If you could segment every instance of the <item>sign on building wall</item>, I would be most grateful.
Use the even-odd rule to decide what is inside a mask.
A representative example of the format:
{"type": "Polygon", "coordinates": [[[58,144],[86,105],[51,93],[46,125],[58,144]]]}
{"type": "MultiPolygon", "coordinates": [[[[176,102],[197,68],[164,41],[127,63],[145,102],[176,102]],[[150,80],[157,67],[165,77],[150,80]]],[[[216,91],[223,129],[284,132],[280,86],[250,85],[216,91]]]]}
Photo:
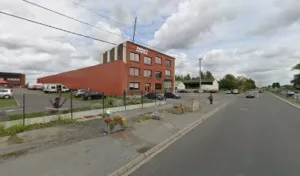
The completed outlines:
{"type": "Polygon", "coordinates": [[[138,47],[137,46],[136,51],[147,55],[148,54],[148,50],[144,49],[140,47],[138,47]]]}

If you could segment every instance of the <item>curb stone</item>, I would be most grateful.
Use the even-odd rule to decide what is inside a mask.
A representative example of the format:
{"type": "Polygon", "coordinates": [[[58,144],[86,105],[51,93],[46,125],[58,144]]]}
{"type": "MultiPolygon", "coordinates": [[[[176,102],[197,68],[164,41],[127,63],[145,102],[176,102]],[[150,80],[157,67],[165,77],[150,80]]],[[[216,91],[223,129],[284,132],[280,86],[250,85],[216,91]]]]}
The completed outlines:
{"type": "Polygon", "coordinates": [[[203,122],[203,121],[211,116],[227,105],[232,100],[228,100],[220,106],[216,108],[210,112],[204,115],[202,118],[187,126],[181,130],[157,145],[148,151],[143,154],[143,155],[136,158],[127,164],[111,174],[107,175],[110,176],[116,176],[116,173],[118,173],[118,176],[127,176],[133,172],[152,158],[157,154],[182,137],[187,133],[203,122]]]}

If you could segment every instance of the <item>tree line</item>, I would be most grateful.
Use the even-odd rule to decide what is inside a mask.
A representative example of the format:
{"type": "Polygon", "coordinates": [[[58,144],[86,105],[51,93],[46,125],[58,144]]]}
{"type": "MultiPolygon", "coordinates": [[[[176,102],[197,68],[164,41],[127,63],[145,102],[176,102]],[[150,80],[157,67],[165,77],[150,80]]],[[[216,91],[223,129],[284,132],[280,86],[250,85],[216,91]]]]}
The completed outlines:
{"type": "Polygon", "coordinates": [[[294,75],[293,79],[291,80],[291,84],[293,85],[287,85],[281,86],[279,82],[275,82],[268,86],[270,88],[272,87],[273,89],[276,88],[284,87],[288,89],[294,89],[292,88],[300,89],[300,64],[295,65],[293,68],[292,66],[292,71],[297,70],[299,71],[299,73],[294,75]]]}
{"type": "MultiPolygon", "coordinates": [[[[195,77],[193,77],[189,74],[185,75],[186,76],[182,75],[175,75],[175,80],[178,81],[193,80],[199,80],[199,76],[195,77]]],[[[210,71],[205,71],[207,72],[201,72],[201,79],[205,79],[214,80],[214,77],[210,71]]]]}
{"type": "Polygon", "coordinates": [[[248,90],[255,89],[256,87],[255,81],[253,79],[241,76],[239,76],[235,77],[235,76],[231,74],[226,74],[219,82],[219,88],[221,89],[230,90],[234,89],[238,89],[243,92],[248,90]]]}

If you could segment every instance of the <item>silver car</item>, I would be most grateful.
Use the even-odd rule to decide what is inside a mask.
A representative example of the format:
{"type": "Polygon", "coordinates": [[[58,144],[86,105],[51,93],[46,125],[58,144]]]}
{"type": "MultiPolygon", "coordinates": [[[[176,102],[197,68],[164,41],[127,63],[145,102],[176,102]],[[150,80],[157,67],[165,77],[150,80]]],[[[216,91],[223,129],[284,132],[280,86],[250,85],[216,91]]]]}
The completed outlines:
{"type": "Polygon", "coordinates": [[[84,89],[80,89],[74,92],[73,93],[74,97],[79,98],[79,97],[83,97],[83,95],[84,95],[88,92],[90,91],[84,89]]]}
{"type": "Polygon", "coordinates": [[[13,97],[13,93],[11,89],[1,88],[0,89],[0,99],[8,99],[13,97]]]}

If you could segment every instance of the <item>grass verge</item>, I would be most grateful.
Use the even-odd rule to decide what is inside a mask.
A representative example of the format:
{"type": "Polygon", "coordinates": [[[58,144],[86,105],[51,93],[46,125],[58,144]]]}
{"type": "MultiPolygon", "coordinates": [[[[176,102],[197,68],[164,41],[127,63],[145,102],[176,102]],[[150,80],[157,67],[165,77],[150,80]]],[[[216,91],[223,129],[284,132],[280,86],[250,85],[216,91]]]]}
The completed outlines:
{"type": "Polygon", "coordinates": [[[52,122],[38,124],[28,125],[23,126],[22,124],[18,124],[8,128],[4,128],[3,126],[0,126],[0,136],[12,136],[22,132],[34,130],[38,129],[51,127],[61,125],[68,124],[72,124],[77,122],[76,120],[66,119],[57,119],[59,120],[50,121],[52,122]]]}
{"type": "Polygon", "coordinates": [[[18,105],[15,99],[13,98],[11,99],[0,99],[0,107],[9,107],[18,106],[18,105]]]}

